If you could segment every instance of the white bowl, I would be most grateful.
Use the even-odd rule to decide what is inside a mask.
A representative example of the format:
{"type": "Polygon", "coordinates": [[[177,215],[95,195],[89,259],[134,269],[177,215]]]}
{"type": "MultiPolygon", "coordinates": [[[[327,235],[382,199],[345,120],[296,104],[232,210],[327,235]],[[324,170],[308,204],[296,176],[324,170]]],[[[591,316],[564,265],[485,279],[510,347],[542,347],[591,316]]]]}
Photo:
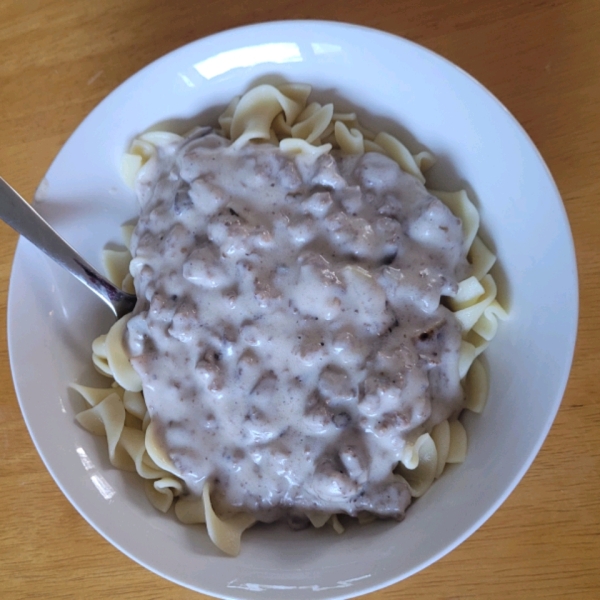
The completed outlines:
{"type": "Polygon", "coordinates": [[[37,208],[97,268],[101,250],[108,241],[119,241],[119,225],[136,214],[135,198],[121,181],[119,167],[122,155],[134,135],[161,121],[201,116],[210,122],[230,99],[264,78],[312,83],[319,98],[336,100],[341,109],[356,107],[367,125],[396,134],[414,150],[426,146],[439,158],[428,181],[434,188],[451,190],[466,186],[480,209],[484,236],[498,255],[499,266],[495,274],[511,314],[486,354],[491,380],[490,398],[483,414],[465,418],[470,445],[466,462],[448,470],[424,497],[411,506],[403,523],[380,522],[366,527],[354,527],[341,537],[329,531],[292,532],[281,526],[254,528],[244,535],[241,556],[232,560],[213,548],[203,528],[185,526],[155,511],[146,500],[139,479],[110,467],[104,440],[91,436],[73,421],[78,401],[66,390],[70,381],[97,382],[90,363],[90,341],[112,323],[110,313],[82,286],[22,239],[18,245],[10,285],[8,312],[8,338],[14,380],[23,414],[40,455],[63,492],[93,527],[127,555],[153,571],[184,586],[220,597],[305,599],[346,598],[377,589],[411,575],[444,555],[475,531],[501,504],[529,467],[544,440],[557,412],[569,373],[575,341],[578,305],[576,266],[572,239],[563,205],[550,173],[528,136],[505,108],[475,80],[447,61],[417,45],[385,33],[349,25],[320,22],[275,22],[227,31],[180,48],[137,73],[106,98],[77,129],[56,158],[36,196],[37,208]]]}

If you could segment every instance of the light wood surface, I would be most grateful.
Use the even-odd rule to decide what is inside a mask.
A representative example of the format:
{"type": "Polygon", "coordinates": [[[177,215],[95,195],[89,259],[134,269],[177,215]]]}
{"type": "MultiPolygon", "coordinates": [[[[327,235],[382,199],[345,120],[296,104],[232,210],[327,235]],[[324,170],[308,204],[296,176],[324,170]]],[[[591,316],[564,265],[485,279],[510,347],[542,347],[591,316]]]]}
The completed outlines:
{"type": "MultiPolygon", "coordinates": [[[[600,228],[600,3],[596,0],[551,1],[443,0],[341,0],[292,2],[280,0],[168,0],[3,0],[0,4],[0,173],[30,199],[55,155],[85,115],[114,88],[146,64],[169,51],[205,35],[236,26],[274,19],[313,18],[349,21],[389,31],[418,42],[455,62],[488,87],[523,124],[546,160],[560,188],[573,230],[578,258],[581,297],[579,338],[570,381],[557,419],[539,455],[522,482],[497,513],[465,543],[436,564],[405,581],[367,597],[373,599],[600,598],[600,402],[598,398],[598,373],[600,369],[600,259],[598,235],[600,228]]],[[[124,556],[94,531],[62,495],[43,465],[27,433],[12,386],[4,326],[0,329],[0,450],[0,598],[201,598],[198,594],[161,579],[124,556]]],[[[4,323],[9,276],[17,235],[0,224],[0,312],[4,323]]]]}

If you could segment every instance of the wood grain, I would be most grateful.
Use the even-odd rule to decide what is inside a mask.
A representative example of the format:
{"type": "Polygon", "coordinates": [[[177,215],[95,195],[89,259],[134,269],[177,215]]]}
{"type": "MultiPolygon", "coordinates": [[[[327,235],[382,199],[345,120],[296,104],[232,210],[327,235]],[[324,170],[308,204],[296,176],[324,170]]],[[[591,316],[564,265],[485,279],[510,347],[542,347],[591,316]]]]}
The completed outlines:
{"type": "MultiPolygon", "coordinates": [[[[578,256],[581,298],[579,338],[570,381],[555,424],[531,470],[499,511],[471,538],[439,562],[406,581],[367,596],[372,599],[600,598],[600,408],[597,379],[600,362],[600,256],[597,233],[600,223],[600,3],[593,0],[554,1],[438,0],[377,0],[305,0],[301,3],[287,0],[221,0],[156,2],[152,0],[4,0],[0,7],[0,173],[29,198],[62,145],[87,113],[105,96],[138,69],[172,49],[203,36],[235,26],[274,19],[313,18],[349,21],[381,29],[409,38],[447,57],[485,84],[521,122],[543,154],[559,186],[571,222],[578,256]]],[[[0,381],[5,391],[0,400],[0,515],[0,598],[198,598],[203,597],[164,580],[137,565],[105,541],[74,510],[47,473],[26,431],[11,384],[5,329],[0,330],[0,381]]],[[[7,289],[16,237],[6,226],[0,226],[0,310],[5,320],[7,289]]]]}

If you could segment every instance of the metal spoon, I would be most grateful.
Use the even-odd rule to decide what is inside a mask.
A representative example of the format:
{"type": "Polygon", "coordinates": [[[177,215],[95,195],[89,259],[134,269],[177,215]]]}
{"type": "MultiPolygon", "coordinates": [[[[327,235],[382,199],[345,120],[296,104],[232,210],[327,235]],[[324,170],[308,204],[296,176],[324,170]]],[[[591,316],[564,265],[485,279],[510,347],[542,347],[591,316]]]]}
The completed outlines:
{"type": "Polygon", "coordinates": [[[22,196],[15,191],[4,179],[0,177],[0,218],[11,227],[27,239],[73,275],[90,289],[109,306],[118,319],[132,311],[136,302],[136,296],[125,292],[117,288],[91,266],[68,244],[57,233],[22,196]]]}

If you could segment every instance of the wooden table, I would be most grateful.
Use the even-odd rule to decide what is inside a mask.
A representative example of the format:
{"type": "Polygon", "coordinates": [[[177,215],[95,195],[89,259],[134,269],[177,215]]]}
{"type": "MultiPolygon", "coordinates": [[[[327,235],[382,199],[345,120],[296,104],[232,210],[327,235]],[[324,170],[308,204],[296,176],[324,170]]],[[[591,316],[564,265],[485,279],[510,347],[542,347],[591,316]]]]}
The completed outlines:
{"type": "MultiPolygon", "coordinates": [[[[535,463],[502,508],[472,537],[441,561],[406,581],[368,596],[374,598],[600,598],[600,406],[597,381],[600,357],[600,265],[597,232],[600,227],[600,3],[595,0],[505,0],[406,0],[399,2],[342,0],[290,2],[278,1],[194,0],[5,0],[0,3],[0,172],[29,199],[57,152],[81,120],[110,91],[143,66],[172,49],[203,36],[236,26],[273,19],[316,18],[353,22],[389,31],[423,44],[464,68],[492,91],[522,123],[546,159],[561,191],[575,237],[581,285],[580,331],[571,378],[555,424],[535,463]]],[[[200,598],[197,594],[162,579],[134,563],[109,544],[84,521],[57,488],[34,449],[20,413],[11,380],[4,327],[0,332],[0,447],[3,453],[0,462],[0,598],[200,598]]],[[[0,308],[4,323],[9,275],[17,236],[5,226],[0,227],[0,308]]]]}

